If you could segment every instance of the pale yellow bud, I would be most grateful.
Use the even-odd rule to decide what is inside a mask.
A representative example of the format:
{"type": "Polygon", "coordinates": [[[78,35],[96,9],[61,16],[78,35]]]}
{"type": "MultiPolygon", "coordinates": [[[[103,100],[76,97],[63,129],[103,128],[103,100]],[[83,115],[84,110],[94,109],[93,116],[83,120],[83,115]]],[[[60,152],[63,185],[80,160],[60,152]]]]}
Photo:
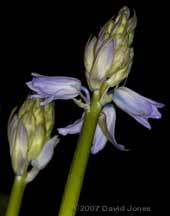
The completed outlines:
{"type": "Polygon", "coordinates": [[[108,80],[111,86],[117,85],[122,79],[126,78],[127,74],[129,73],[129,69],[128,65],[131,65],[133,58],[131,45],[133,40],[134,32],[137,22],[136,14],[130,19],[130,12],[127,7],[123,7],[119,12],[114,22],[112,19],[107,22],[101,30],[99,34],[97,40],[95,37],[90,41],[88,43],[85,50],[85,59],[84,59],[86,70],[86,75],[87,81],[91,90],[100,89],[103,84],[108,80]],[[128,68],[128,72],[124,70],[128,68]],[[113,83],[110,83],[111,79],[113,83]],[[112,79],[115,78],[115,80],[112,79]]]}
{"type": "Polygon", "coordinates": [[[51,134],[54,124],[54,104],[50,103],[44,106],[40,106],[41,99],[26,99],[26,100],[21,107],[18,112],[18,114],[14,114],[16,109],[13,110],[9,118],[8,125],[8,136],[10,147],[10,152],[12,164],[14,172],[18,175],[23,175],[27,170],[29,163],[37,158],[41,152],[45,143],[50,139],[51,134]]]}

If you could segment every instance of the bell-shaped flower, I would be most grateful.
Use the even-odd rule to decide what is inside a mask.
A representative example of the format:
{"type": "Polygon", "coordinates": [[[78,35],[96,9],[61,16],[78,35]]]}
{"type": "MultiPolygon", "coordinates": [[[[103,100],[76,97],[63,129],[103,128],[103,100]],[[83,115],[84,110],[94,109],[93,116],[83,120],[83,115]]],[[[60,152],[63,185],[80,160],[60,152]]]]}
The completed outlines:
{"type": "MultiPolygon", "coordinates": [[[[93,144],[91,149],[91,153],[94,154],[98,153],[99,151],[103,149],[107,142],[108,139],[117,149],[122,150],[126,150],[123,145],[117,143],[115,139],[115,130],[116,118],[116,114],[115,109],[113,105],[110,104],[105,106],[100,114],[94,137],[93,144]]],[[[68,134],[73,134],[80,133],[82,126],[84,118],[84,113],[81,118],[73,123],[73,124],[66,126],[68,127],[62,128],[58,128],[59,135],[60,134],[64,136],[68,134]]]]}
{"type": "Polygon", "coordinates": [[[31,96],[31,98],[42,98],[46,99],[42,102],[41,101],[41,105],[45,105],[49,103],[54,100],[61,99],[65,100],[74,98],[74,97],[78,96],[80,92],[81,84],[80,80],[76,79],[76,78],[61,76],[45,76],[34,73],[32,73],[33,77],[32,81],[27,82],[26,85],[32,90],[36,93],[31,96]]]}
{"type": "Polygon", "coordinates": [[[160,119],[161,118],[161,114],[158,110],[158,108],[160,108],[164,107],[164,104],[154,101],[145,97],[126,87],[119,87],[114,90],[113,96],[113,100],[116,105],[125,112],[129,114],[131,116],[137,121],[144,126],[149,129],[151,129],[151,126],[149,122],[148,123],[148,118],[156,119],[160,119]]]}

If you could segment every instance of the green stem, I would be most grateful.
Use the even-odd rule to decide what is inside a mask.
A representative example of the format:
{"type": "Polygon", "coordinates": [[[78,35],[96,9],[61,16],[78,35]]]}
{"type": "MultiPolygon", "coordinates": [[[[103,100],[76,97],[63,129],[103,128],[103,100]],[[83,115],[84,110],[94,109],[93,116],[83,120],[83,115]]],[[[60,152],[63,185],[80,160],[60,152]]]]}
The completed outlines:
{"type": "Polygon", "coordinates": [[[94,135],[98,120],[99,115],[102,107],[100,103],[99,102],[99,98],[100,96],[99,91],[95,91],[97,92],[94,92],[90,107],[85,116],[84,122],[79,140],[78,144],[75,151],[72,163],[67,180],[63,197],[62,202],[60,207],[59,216],[74,216],[76,213],[76,209],[81,190],[87,164],[94,135]]]}
{"type": "Polygon", "coordinates": [[[10,198],[6,214],[6,216],[18,216],[21,204],[24,191],[26,184],[25,179],[25,175],[21,176],[17,176],[15,177],[12,189],[10,198]]]}

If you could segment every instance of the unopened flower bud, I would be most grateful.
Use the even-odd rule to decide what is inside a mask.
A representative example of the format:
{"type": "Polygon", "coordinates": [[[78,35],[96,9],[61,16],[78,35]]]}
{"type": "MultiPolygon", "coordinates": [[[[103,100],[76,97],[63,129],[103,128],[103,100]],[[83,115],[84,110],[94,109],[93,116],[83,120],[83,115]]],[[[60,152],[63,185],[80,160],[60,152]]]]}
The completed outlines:
{"type": "MultiPolygon", "coordinates": [[[[17,175],[23,175],[27,170],[28,164],[37,159],[39,155],[40,155],[45,144],[48,150],[48,142],[51,146],[51,138],[50,138],[54,123],[54,105],[53,103],[43,106],[40,105],[41,99],[27,99],[23,104],[19,110],[17,114],[14,114],[15,110],[11,113],[8,124],[8,136],[10,147],[10,153],[13,167],[14,171],[17,175]]],[[[57,137],[53,140],[52,144],[55,148],[56,142],[59,142],[57,137]]],[[[52,157],[51,152],[48,156],[49,160],[52,157]]]]}
{"type": "Polygon", "coordinates": [[[27,154],[28,138],[26,130],[22,121],[18,119],[18,117],[17,115],[13,115],[13,113],[10,114],[12,114],[9,119],[8,126],[8,136],[10,147],[10,153],[12,162],[12,166],[14,171],[17,175],[22,175],[24,174],[26,170],[28,165],[28,161],[26,160],[27,154]]]}
{"type": "Polygon", "coordinates": [[[109,87],[113,87],[121,82],[121,81],[128,76],[130,66],[127,65],[132,65],[133,56],[132,54],[133,50],[131,46],[133,40],[134,30],[136,26],[137,22],[136,14],[130,19],[130,12],[127,7],[123,7],[119,12],[117,17],[114,22],[112,19],[108,21],[101,30],[98,36],[98,38],[94,37],[87,43],[85,50],[84,60],[86,71],[86,75],[87,81],[91,90],[95,90],[100,88],[103,83],[105,82],[109,83],[109,87]],[[113,79],[115,76],[116,80],[113,79]]]}

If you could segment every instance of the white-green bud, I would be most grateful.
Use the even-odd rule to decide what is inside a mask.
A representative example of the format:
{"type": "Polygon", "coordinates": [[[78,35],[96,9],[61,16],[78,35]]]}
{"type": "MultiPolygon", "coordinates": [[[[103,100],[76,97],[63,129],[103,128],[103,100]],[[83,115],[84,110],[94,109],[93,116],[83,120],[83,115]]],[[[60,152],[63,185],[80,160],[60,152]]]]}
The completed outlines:
{"type": "Polygon", "coordinates": [[[99,33],[98,38],[94,37],[88,41],[85,49],[84,60],[86,71],[86,75],[87,81],[91,90],[100,89],[103,83],[107,81],[110,83],[110,88],[120,83],[123,79],[127,77],[129,72],[129,68],[131,68],[127,66],[132,64],[133,58],[131,45],[133,40],[134,32],[137,22],[136,14],[130,19],[130,12],[127,7],[123,7],[119,12],[117,17],[116,17],[115,21],[111,19],[106,23],[99,33]],[[115,77],[115,80],[112,78],[115,77]]]}
{"type": "MultiPolygon", "coordinates": [[[[18,175],[22,175],[27,172],[28,165],[34,161],[39,158],[39,163],[41,163],[41,157],[39,157],[44,147],[46,145],[45,149],[52,148],[51,146],[55,146],[58,141],[58,139],[55,135],[55,139],[51,137],[51,133],[54,125],[54,103],[49,103],[48,105],[42,106],[40,105],[41,99],[26,99],[26,100],[21,107],[16,115],[15,113],[16,109],[13,110],[9,118],[8,125],[8,138],[10,146],[10,152],[12,164],[14,172],[18,175]],[[54,142],[50,142],[51,138],[54,142]],[[51,147],[48,147],[49,142],[51,147]]],[[[49,158],[48,163],[52,156],[50,152],[47,158],[49,158]]]]}

